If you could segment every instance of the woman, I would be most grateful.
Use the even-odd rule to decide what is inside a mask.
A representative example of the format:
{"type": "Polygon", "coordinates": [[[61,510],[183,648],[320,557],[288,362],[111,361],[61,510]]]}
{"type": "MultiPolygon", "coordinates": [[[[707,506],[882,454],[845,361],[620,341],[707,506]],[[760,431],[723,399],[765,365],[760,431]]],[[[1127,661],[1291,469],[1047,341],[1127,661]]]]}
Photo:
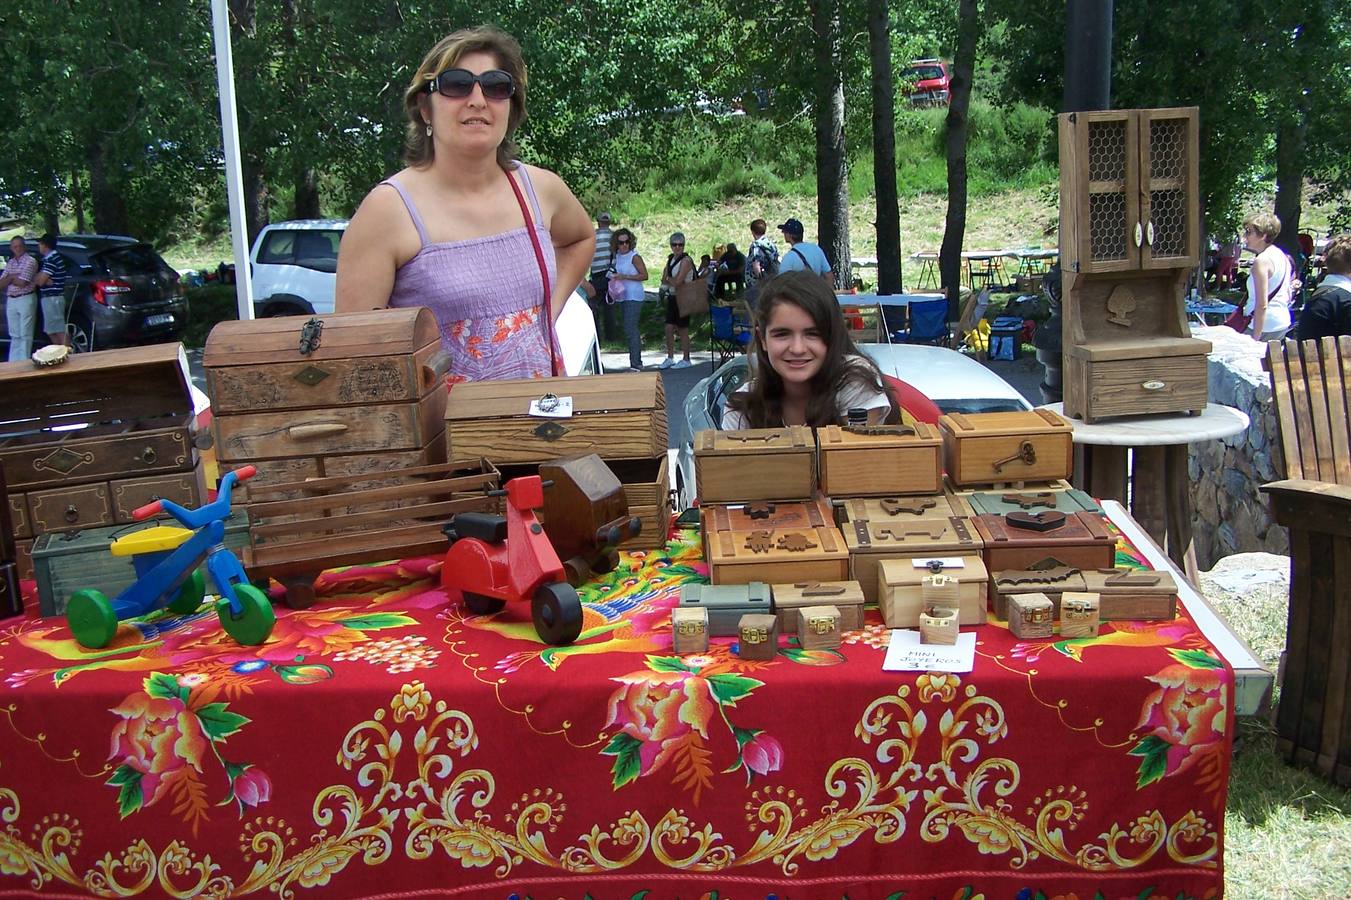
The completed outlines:
{"type": "Polygon", "coordinates": [[[585,277],[594,252],[594,236],[587,213],[557,174],[516,161],[512,137],[525,117],[526,69],[517,40],[491,27],[478,27],[455,32],[439,42],[424,58],[405,93],[408,167],[375,187],[362,202],[343,237],[337,270],[336,311],[343,312],[389,307],[427,306],[436,316],[444,348],[451,353],[451,381],[544,377],[561,370],[561,356],[551,327],[571,292],[585,277]]]}
{"type": "Polygon", "coordinates": [[[774,428],[800,424],[814,427],[846,423],[850,409],[866,409],[868,424],[879,424],[895,417],[878,369],[854,346],[835,296],[827,283],[812,271],[782,273],[762,283],[757,311],[752,365],[755,376],[731,396],[722,418],[722,429],[774,428]]]}
{"type": "Polygon", "coordinates": [[[628,228],[620,228],[612,236],[614,265],[610,275],[612,298],[622,304],[623,326],[629,349],[630,361],[629,371],[636,372],[642,370],[640,323],[645,294],[644,285],[648,275],[645,263],[636,250],[636,238],[628,228]],[[613,291],[616,283],[622,288],[617,297],[613,291]]]}
{"type": "Polygon", "coordinates": [[[1248,299],[1243,311],[1251,320],[1245,332],[1261,341],[1281,340],[1292,325],[1290,306],[1293,294],[1293,272],[1289,259],[1281,249],[1273,244],[1282,227],[1279,219],[1272,213],[1258,213],[1246,219],[1243,224],[1243,235],[1246,247],[1258,256],[1253,262],[1247,287],[1248,299]]]}
{"type": "Polygon", "coordinates": [[[665,342],[666,356],[659,368],[687,368],[691,366],[689,329],[690,317],[680,315],[677,299],[677,286],[692,281],[696,275],[692,258],[685,251],[685,237],[680,231],[671,235],[669,243],[671,250],[663,271],[660,291],[664,298],[666,306],[665,342]],[[682,360],[674,362],[674,337],[679,332],[682,350],[682,360]]]}

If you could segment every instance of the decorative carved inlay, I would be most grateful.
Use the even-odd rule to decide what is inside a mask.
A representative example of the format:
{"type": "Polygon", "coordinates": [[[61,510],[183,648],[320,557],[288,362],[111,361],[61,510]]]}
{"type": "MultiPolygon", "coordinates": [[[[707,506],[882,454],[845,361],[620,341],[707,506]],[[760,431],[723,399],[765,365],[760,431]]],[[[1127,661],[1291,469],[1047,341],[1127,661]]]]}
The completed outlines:
{"type": "Polygon", "coordinates": [[[765,553],[770,552],[773,548],[772,530],[757,530],[749,533],[744,547],[755,553],[765,553]]]}
{"type": "Polygon", "coordinates": [[[81,465],[93,462],[95,455],[91,452],[78,453],[67,448],[58,448],[44,457],[34,460],[33,467],[39,471],[53,471],[63,475],[68,474],[81,465]]]}
{"type": "Polygon", "coordinates": [[[1041,506],[1054,508],[1058,505],[1056,492],[1045,491],[1033,494],[1013,493],[1005,493],[1000,498],[1002,502],[1016,505],[1025,510],[1041,506]]]}
{"type": "Polygon", "coordinates": [[[753,520],[769,518],[776,510],[776,506],[772,503],[753,503],[745,505],[745,512],[748,517],[753,520]]]}
{"type": "Polygon", "coordinates": [[[1124,569],[1098,570],[1105,574],[1109,572],[1115,572],[1111,576],[1105,579],[1104,584],[1115,586],[1153,586],[1160,583],[1161,577],[1156,573],[1124,569]]]}
{"type": "Polygon", "coordinates": [[[807,535],[797,532],[793,532],[780,537],[777,542],[778,547],[789,552],[803,552],[816,547],[819,545],[810,540],[807,535]]]}
{"type": "Polygon", "coordinates": [[[807,597],[838,596],[845,593],[845,587],[842,585],[824,585],[818,582],[812,583],[798,582],[793,586],[802,589],[802,596],[807,597]]]}
{"type": "Polygon", "coordinates": [[[1012,587],[1026,585],[1049,585],[1066,581],[1080,571],[1072,567],[1059,567],[1040,570],[1012,570],[1003,572],[996,576],[995,582],[997,587],[1001,586],[1012,587]]]}
{"type": "Polygon", "coordinates": [[[921,516],[926,510],[936,508],[937,502],[932,498],[908,498],[904,499],[892,498],[884,498],[879,501],[882,509],[887,514],[893,516],[903,514],[921,516]]]}
{"type": "Polygon", "coordinates": [[[913,436],[917,433],[912,426],[904,425],[843,425],[843,431],[865,436],[913,436]]]}
{"type": "Polygon", "coordinates": [[[896,541],[903,542],[915,537],[924,537],[930,540],[937,540],[945,534],[948,527],[946,523],[936,520],[932,523],[918,523],[908,526],[894,526],[879,528],[876,533],[879,538],[889,538],[896,541]]]}
{"type": "Polygon", "coordinates": [[[1137,308],[1137,302],[1131,289],[1126,284],[1117,284],[1109,295],[1106,303],[1108,314],[1107,323],[1127,327],[1132,325],[1130,317],[1137,308]]]}
{"type": "Polygon", "coordinates": [[[294,380],[308,387],[314,387],[330,376],[331,373],[321,367],[313,365],[308,365],[300,370],[293,376],[294,380]]]}

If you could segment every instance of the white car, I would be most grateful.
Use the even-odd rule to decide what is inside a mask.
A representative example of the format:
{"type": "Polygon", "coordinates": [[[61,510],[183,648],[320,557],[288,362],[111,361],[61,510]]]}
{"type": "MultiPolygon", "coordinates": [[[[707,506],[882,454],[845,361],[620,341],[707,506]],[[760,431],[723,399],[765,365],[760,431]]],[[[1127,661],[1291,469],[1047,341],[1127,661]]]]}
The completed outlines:
{"type": "Polygon", "coordinates": [[[258,318],[277,316],[322,314],[334,312],[337,259],[340,241],[348,225],[347,220],[295,220],[266,225],[256,238],[250,256],[255,314],[258,318]]]}

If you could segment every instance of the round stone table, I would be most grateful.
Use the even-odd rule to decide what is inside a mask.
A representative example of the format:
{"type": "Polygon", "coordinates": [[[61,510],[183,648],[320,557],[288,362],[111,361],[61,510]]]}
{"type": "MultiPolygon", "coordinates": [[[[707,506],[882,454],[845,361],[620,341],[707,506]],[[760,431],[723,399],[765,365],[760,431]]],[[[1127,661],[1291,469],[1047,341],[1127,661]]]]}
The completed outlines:
{"type": "MultiPolygon", "coordinates": [[[[1097,498],[1126,502],[1128,478],[1131,514],[1168,553],[1169,557],[1194,581],[1197,572],[1192,544],[1193,505],[1188,467],[1188,444],[1232,436],[1249,428],[1249,417],[1241,411],[1211,402],[1198,416],[1183,413],[1123,418],[1089,424],[1071,418],[1075,448],[1075,485],[1097,498]]],[[[1063,415],[1063,405],[1058,403],[1041,407],[1063,415]]]]}

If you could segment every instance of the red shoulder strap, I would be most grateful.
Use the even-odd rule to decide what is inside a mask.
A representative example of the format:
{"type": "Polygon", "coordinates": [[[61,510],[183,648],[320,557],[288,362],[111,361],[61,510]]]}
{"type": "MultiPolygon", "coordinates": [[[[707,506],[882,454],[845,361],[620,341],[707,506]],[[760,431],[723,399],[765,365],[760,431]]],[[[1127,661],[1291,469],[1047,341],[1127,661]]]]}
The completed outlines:
{"type": "Polygon", "coordinates": [[[527,233],[533,249],[541,277],[543,293],[541,324],[549,354],[551,375],[556,376],[560,375],[558,359],[554,351],[554,336],[553,319],[551,311],[551,287],[546,264],[528,205],[516,180],[509,171],[506,174],[524,219],[527,233]]]}

